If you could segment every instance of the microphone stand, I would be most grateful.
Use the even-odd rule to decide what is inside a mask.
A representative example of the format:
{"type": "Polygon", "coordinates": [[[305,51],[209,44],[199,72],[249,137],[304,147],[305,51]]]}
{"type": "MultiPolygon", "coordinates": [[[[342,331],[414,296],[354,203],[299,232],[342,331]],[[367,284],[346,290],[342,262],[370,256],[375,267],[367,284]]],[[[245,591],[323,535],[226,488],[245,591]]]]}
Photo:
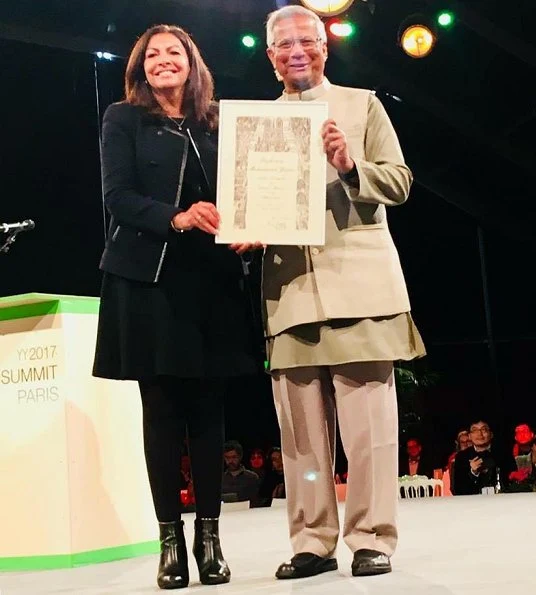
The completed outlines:
{"type": "Polygon", "coordinates": [[[9,233],[4,243],[0,248],[0,253],[7,253],[9,250],[11,246],[15,241],[18,233],[20,233],[16,231],[12,231],[14,232],[9,233]]]}
{"type": "Polygon", "coordinates": [[[11,246],[15,241],[19,233],[23,231],[27,231],[31,230],[36,226],[32,220],[26,220],[20,227],[5,232],[7,236],[4,242],[0,247],[0,253],[8,253],[11,246]]]}

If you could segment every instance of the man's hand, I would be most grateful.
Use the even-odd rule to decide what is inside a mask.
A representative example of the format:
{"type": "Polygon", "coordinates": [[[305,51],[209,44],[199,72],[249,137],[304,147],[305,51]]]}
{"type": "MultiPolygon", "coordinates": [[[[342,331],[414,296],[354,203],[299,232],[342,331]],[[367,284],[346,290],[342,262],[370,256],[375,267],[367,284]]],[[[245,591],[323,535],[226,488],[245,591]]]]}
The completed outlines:
{"type": "Polygon", "coordinates": [[[478,475],[480,471],[480,469],[483,463],[483,461],[479,456],[469,460],[470,464],[471,470],[473,474],[478,475]]]}
{"type": "Polygon", "coordinates": [[[173,229],[187,231],[196,228],[213,235],[217,234],[219,228],[220,216],[214,204],[208,202],[200,201],[191,206],[187,211],[179,213],[173,217],[172,221],[173,229]]]}
{"type": "Polygon", "coordinates": [[[341,129],[337,127],[336,122],[332,119],[328,119],[322,126],[321,134],[328,161],[339,173],[344,174],[349,173],[353,168],[355,164],[349,154],[345,133],[341,129]]]}
{"type": "Polygon", "coordinates": [[[239,256],[249,251],[264,248],[267,246],[259,242],[246,242],[244,243],[235,243],[229,245],[229,249],[235,251],[239,256]]]}

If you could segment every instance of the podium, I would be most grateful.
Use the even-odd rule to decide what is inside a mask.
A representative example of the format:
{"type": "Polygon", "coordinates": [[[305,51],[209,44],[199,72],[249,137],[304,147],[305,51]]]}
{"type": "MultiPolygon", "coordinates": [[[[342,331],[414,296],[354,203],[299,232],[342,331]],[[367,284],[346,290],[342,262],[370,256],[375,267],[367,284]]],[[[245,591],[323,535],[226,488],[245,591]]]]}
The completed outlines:
{"type": "Polygon", "coordinates": [[[41,294],[27,294],[0,298],[0,525],[0,570],[30,570],[71,567],[158,552],[157,525],[146,474],[142,436],[141,405],[137,383],[95,379],[91,375],[97,328],[99,298],[41,294]]]}

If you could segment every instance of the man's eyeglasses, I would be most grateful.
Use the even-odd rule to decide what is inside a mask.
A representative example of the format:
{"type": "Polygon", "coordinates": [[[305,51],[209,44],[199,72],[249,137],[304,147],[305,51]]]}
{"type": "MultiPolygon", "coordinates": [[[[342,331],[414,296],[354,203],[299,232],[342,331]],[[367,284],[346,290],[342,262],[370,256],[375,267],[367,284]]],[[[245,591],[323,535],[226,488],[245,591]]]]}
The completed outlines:
{"type": "Polygon", "coordinates": [[[487,427],[482,427],[484,428],[472,428],[470,431],[470,433],[482,433],[482,434],[491,432],[489,431],[491,430],[487,427]]]}
{"type": "Polygon", "coordinates": [[[280,41],[276,42],[272,44],[275,49],[282,52],[286,52],[290,51],[293,47],[295,43],[299,43],[301,45],[302,49],[306,51],[314,49],[317,45],[321,38],[301,37],[303,38],[289,39],[284,39],[280,41]]]}

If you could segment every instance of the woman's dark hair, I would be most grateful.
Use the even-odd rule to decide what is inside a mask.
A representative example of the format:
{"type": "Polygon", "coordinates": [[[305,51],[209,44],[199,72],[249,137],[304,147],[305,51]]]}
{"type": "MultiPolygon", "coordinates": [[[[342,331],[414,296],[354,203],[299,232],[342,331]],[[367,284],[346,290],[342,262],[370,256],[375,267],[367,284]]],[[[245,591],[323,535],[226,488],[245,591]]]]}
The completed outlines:
{"type": "Polygon", "coordinates": [[[162,110],[146,80],[144,68],[145,55],[149,42],[154,35],[162,33],[171,33],[184,45],[189,62],[190,72],[184,89],[183,108],[184,114],[193,118],[202,126],[212,130],[217,126],[218,109],[214,97],[214,85],[213,78],[197,47],[188,33],[178,26],[161,24],[153,26],[145,31],[137,41],[131,51],[128,61],[125,74],[125,98],[127,103],[145,107],[153,114],[163,114],[162,110]]]}
{"type": "Polygon", "coordinates": [[[271,447],[268,451],[266,455],[266,467],[271,470],[273,468],[272,465],[272,460],[271,458],[273,453],[280,453],[282,456],[281,448],[279,447],[271,447]]]}

